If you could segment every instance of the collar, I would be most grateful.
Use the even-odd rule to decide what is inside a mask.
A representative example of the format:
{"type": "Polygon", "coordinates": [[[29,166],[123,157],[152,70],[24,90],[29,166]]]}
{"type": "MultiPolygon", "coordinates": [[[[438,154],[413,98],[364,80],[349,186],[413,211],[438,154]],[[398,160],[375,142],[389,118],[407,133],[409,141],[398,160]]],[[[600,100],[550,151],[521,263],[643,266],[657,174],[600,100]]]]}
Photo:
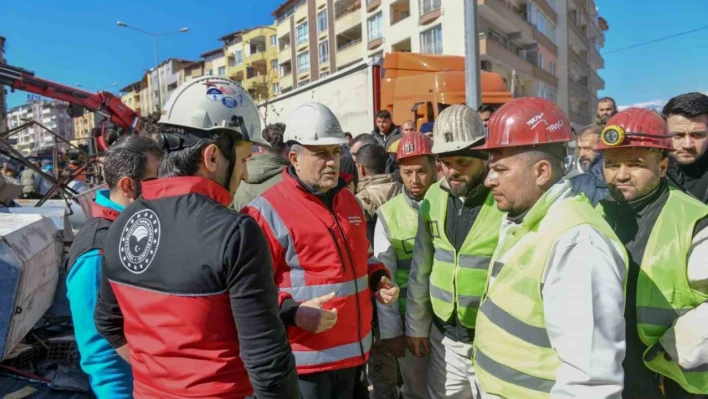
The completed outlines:
{"type": "Polygon", "coordinates": [[[110,189],[105,189],[97,191],[95,200],[91,204],[91,216],[105,219],[111,221],[115,221],[116,219],[125,208],[121,205],[113,201],[109,197],[110,193],[110,189]]]}
{"type": "Polygon", "coordinates": [[[357,190],[361,190],[369,186],[392,183],[396,182],[391,174],[378,174],[376,175],[372,175],[364,177],[359,179],[359,183],[357,189],[357,190]]]}
{"type": "Polygon", "coordinates": [[[349,184],[342,178],[341,173],[337,186],[323,193],[316,190],[302,181],[297,175],[292,165],[283,170],[283,181],[293,186],[306,193],[314,196],[328,204],[329,204],[336,194],[349,184]]]}
{"type": "Polygon", "coordinates": [[[420,203],[423,202],[412,197],[404,187],[402,195],[404,195],[404,197],[409,206],[414,209],[414,210],[419,211],[420,207],[420,203]]]}
{"type": "Polygon", "coordinates": [[[232,201],[232,197],[230,193],[211,179],[197,176],[184,176],[182,177],[175,177],[145,180],[142,184],[143,196],[146,200],[151,200],[169,197],[181,196],[193,193],[204,195],[216,201],[225,207],[229,206],[232,201]]]}
{"type": "Polygon", "coordinates": [[[520,224],[530,231],[541,222],[542,219],[549,213],[552,208],[564,200],[574,196],[572,189],[572,185],[568,179],[561,179],[560,181],[551,186],[531,208],[525,212],[510,219],[508,213],[504,213],[504,223],[507,224],[511,223],[520,224]],[[520,215],[523,215],[523,219],[517,220],[520,215]]]}
{"type": "Polygon", "coordinates": [[[668,196],[669,188],[667,180],[664,178],[656,188],[650,193],[639,199],[626,202],[618,202],[610,195],[606,200],[606,202],[613,203],[623,212],[629,214],[633,214],[640,218],[658,207],[663,207],[666,202],[661,200],[666,196],[668,196]]]}

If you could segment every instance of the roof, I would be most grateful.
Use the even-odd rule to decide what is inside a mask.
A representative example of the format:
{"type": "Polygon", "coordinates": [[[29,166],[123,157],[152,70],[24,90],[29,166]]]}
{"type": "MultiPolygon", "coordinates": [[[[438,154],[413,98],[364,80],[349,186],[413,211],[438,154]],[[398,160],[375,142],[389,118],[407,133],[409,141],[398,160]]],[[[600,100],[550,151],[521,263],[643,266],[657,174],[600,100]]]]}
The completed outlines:
{"type": "Polygon", "coordinates": [[[293,4],[297,2],[299,0],[288,0],[278,6],[271,14],[273,17],[277,17],[277,15],[283,11],[288,7],[293,4]]]}
{"type": "Polygon", "coordinates": [[[140,81],[134,82],[127,85],[119,90],[119,92],[127,93],[133,91],[137,89],[139,90],[142,82],[142,78],[140,81]]]}
{"type": "Polygon", "coordinates": [[[224,41],[229,39],[240,34],[242,34],[246,31],[244,30],[239,30],[225,35],[219,38],[219,40],[224,41]]]}
{"type": "Polygon", "coordinates": [[[219,48],[208,51],[200,55],[201,58],[205,58],[211,55],[213,55],[217,53],[223,53],[223,48],[219,47],[219,48]]]}

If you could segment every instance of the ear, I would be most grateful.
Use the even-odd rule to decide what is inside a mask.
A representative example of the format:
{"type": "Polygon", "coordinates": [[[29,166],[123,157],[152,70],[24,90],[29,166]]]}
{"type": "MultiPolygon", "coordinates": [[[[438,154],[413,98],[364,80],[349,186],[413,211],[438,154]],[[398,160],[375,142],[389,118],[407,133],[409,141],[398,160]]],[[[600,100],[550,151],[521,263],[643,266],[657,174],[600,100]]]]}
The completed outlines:
{"type": "Polygon", "coordinates": [[[117,186],[120,191],[122,195],[131,200],[136,199],[137,189],[136,185],[133,179],[129,177],[122,177],[118,182],[117,186]]]}
{"type": "Polygon", "coordinates": [[[365,168],[361,165],[357,163],[356,164],[356,168],[358,173],[360,177],[365,177],[366,175],[365,168]]]}
{"type": "Polygon", "coordinates": [[[668,168],[669,161],[669,157],[667,155],[663,154],[662,153],[662,158],[659,163],[659,175],[662,179],[666,176],[668,168]]]}
{"type": "Polygon", "coordinates": [[[536,181],[536,184],[540,187],[545,187],[552,178],[552,166],[548,160],[540,160],[534,165],[532,170],[536,181]]]}
{"type": "Polygon", "coordinates": [[[215,144],[211,144],[207,146],[202,150],[202,155],[203,159],[202,162],[205,169],[210,173],[215,173],[218,169],[217,159],[218,157],[218,148],[215,144]]]}
{"type": "Polygon", "coordinates": [[[289,151],[287,154],[287,159],[288,159],[290,163],[296,169],[294,170],[298,170],[299,164],[298,154],[294,151],[289,151]]]}

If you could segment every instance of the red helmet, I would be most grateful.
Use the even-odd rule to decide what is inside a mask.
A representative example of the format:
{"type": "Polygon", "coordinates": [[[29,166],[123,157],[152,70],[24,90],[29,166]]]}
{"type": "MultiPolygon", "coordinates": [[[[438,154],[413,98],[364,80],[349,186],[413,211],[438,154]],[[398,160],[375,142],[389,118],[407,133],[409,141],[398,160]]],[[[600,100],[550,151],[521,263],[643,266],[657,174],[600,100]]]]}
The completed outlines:
{"type": "Polygon", "coordinates": [[[490,149],[527,146],[566,142],[574,139],[569,120],[559,106],[548,100],[536,97],[522,97],[505,104],[494,113],[488,123],[488,130],[485,145],[474,149],[490,149]]]}
{"type": "Polygon", "coordinates": [[[432,144],[430,139],[426,136],[417,132],[412,132],[404,135],[398,142],[396,154],[397,160],[418,156],[433,155],[431,150],[432,144]]]}
{"type": "Polygon", "coordinates": [[[641,108],[628,108],[616,114],[610,118],[606,126],[601,133],[597,149],[603,150],[620,147],[631,147],[654,148],[662,150],[673,151],[672,144],[667,125],[661,116],[653,111],[641,108]]]}

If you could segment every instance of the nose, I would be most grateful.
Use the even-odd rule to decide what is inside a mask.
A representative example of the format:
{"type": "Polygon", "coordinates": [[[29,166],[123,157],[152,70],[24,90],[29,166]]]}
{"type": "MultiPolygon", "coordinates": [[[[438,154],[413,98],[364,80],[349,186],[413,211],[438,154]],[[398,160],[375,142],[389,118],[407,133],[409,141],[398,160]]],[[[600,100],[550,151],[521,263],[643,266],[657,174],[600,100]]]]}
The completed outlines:
{"type": "Polygon", "coordinates": [[[489,188],[492,188],[498,186],[497,174],[494,171],[490,170],[487,176],[484,181],[485,186],[489,188]]]}
{"type": "Polygon", "coordinates": [[[681,147],[686,148],[691,148],[693,147],[693,143],[689,135],[687,135],[681,139],[681,147]]]}
{"type": "Polygon", "coordinates": [[[618,168],[617,173],[615,179],[619,181],[625,182],[631,179],[631,176],[629,172],[629,168],[628,168],[623,164],[618,168]]]}

